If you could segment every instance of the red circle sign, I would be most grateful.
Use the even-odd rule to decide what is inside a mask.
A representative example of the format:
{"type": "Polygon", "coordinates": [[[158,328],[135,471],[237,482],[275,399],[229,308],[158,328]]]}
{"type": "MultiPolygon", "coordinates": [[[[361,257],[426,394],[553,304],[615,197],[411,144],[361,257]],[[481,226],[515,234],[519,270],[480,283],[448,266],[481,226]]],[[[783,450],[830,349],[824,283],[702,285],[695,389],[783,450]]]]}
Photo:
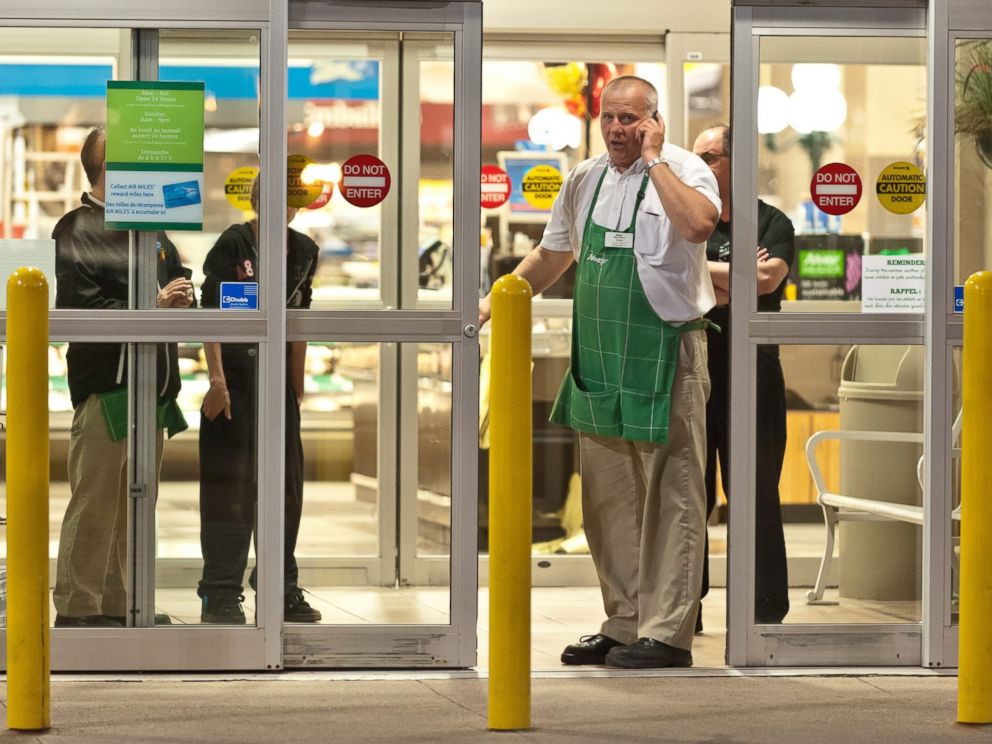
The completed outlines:
{"type": "Polygon", "coordinates": [[[314,210],[324,206],[330,201],[333,194],[333,182],[328,181],[323,184],[321,192],[317,199],[304,208],[314,210]]]}
{"type": "Polygon", "coordinates": [[[490,209],[502,206],[509,198],[511,182],[507,172],[495,165],[484,165],[481,169],[481,207],[490,209]]]}
{"type": "Polygon", "coordinates": [[[841,163],[829,163],[816,170],[810,185],[811,198],[814,204],[825,213],[833,215],[843,215],[853,210],[860,201],[862,194],[862,183],[860,177],[851,166],[841,163]]]}
{"type": "Polygon", "coordinates": [[[391,181],[389,170],[381,160],[371,154],[360,154],[348,159],[342,166],[342,177],[339,188],[343,198],[354,206],[365,208],[375,206],[384,200],[390,189],[391,181]]]}

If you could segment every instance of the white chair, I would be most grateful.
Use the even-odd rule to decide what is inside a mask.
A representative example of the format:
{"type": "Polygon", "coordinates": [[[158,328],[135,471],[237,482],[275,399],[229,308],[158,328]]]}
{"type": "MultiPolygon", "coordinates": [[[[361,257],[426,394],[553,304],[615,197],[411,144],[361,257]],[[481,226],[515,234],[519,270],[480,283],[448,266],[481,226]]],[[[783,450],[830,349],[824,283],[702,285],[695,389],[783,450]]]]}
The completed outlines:
{"type": "MultiPolygon", "coordinates": [[[[829,491],[815,455],[816,449],[821,442],[829,440],[900,443],[923,443],[923,434],[914,432],[891,432],[848,430],[818,431],[808,439],[806,446],[807,463],[817,491],[817,500],[824,513],[826,532],[826,545],[814,588],[807,595],[807,604],[835,605],[839,602],[822,599],[832,561],[836,527],[839,521],[894,521],[922,525],[924,521],[923,507],[919,506],[855,497],[829,491]]],[[[960,438],[962,415],[959,410],[952,427],[952,443],[956,444],[960,438]]],[[[924,459],[921,455],[917,465],[917,479],[922,487],[924,471],[924,459]]],[[[960,521],[961,509],[959,504],[952,512],[952,519],[960,521]]]]}

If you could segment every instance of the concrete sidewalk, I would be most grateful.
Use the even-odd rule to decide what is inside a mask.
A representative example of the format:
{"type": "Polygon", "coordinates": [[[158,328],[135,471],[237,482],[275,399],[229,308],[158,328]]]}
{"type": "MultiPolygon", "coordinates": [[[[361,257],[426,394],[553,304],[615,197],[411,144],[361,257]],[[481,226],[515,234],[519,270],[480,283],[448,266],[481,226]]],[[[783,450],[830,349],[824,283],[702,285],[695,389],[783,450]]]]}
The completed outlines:
{"type": "Polygon", "coordinates": [[[351,680],[291,674],[278,676],[210,677],[54,677],[52,684],[52,730],[43,734],[6,732],[0,737],[24,741],[213,743],[382,742],[599,742],[821,743],[868,742],[872,744],[961,741],[992,742],[992,728],[955,724],[957,678],[944,676],[775,677],[613,676],[540,677],[533,680],[533,731],[492,733],[486,731],[486,680],[481,678],[410,677],[397,679],[351,680]]]}

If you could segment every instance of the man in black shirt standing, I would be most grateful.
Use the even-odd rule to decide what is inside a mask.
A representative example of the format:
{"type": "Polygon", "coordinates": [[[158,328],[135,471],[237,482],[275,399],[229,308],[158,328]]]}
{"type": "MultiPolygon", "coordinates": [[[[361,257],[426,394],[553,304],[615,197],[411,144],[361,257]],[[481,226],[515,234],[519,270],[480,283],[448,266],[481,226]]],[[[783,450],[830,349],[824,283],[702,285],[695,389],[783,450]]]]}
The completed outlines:
{"type": "MultiPolygon", "coordinates": [[[[755,439],[756,447],[755,621],[760,624],[781,623],[789,609],[787,562],[778,487],[786,446],[786,413],[784,380],[777,345],[759,345],[756,374],[757,402],[755,439]]],[[[709,165],[718,182],[723,208],[717,227],[707,243],[708,265],[718,304],[707,315],[723,332],[708,330],[708,362],[712,388],[707,407],[707,453],[706,486],[708,515],[714,509],[716,501],[716,466],[719,457],[723,492],[730,497],[728,434],[730,348],[730,277],[729,270],[731,226],[730,159],[730,131],[727,125],[717,125],[701,133],[694,143],[693,151],[709,165]]],[[[786,276],[795,254],[794,228],[788,217],[779,210],[759,200],[758,209],[757,289],[759,313],[780,311],[786,276]]],[[[704,576],[703,596],[708,592],[708,559],[704,576]]]]}
{"type": "MultiPolygon", "coordinates": [[[[199,443],[201,544],[204,566],[197,593],[202,599],[201,621],[207,623],[246,624],[243,608],[243,579],[256,518],[257,500],[257,356],[254,344],[204,342],[210,386],[202,405],[199,443]]],[[[287,381],[285,393],[285,477],[284,620],[288,622],[318,622],[322,613],[310,606],[299,587],[295,549],[302,512],[303,486],[303,453],[301,437],[300,404],[303,394],[306,341],[292,341],[287,344],[287,381]]],[[[246,223],[233,225],[221,234],[204,261],[203,307],[219,307],[221,282],[259,283],[258,222],[257,217],[246,223]]],[[[309,308],[319,249],[312,239],[288,227],[287,238],[287,308],[309,308]]],[[[251,191],[252,208],[258,212],[258,178],[251,191]]],[[[298,210],[287,209],[287,225],[298,210]]],[[[248,581],[254,588],[254,571],[248,581]]]]}

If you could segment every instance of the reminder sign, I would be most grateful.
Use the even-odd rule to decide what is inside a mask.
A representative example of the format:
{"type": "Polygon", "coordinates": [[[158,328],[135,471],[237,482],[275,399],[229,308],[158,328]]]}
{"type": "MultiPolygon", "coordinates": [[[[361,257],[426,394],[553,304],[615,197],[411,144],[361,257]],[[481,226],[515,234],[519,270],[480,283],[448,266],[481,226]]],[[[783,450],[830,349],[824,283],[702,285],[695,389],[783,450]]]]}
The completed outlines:
{"type": "Polygon", "coordinates": [[[823,212],[833,215],[843,215],[854,209],[860,201],[862,194],[862,183],[859,175],[851,166],[841,163],[830,163],[819,168],[815,173],[811,182],[810,189],[812,201],[823,212]]]}
{"type": "Polygon", "coordinates": [[[866,313],[923,313],[925,304],[925,258],[919,253],[899,256],[889,256],[877,255],[863,257],[862,270],[862,311],[866,313]]]}
{"type": "Polygon", "coordinates": [[[107,229],[128,230],[203,230],[203,170],[204,82],[128,81],[107,81],[106,199],[105,222],[107,229]]]}

